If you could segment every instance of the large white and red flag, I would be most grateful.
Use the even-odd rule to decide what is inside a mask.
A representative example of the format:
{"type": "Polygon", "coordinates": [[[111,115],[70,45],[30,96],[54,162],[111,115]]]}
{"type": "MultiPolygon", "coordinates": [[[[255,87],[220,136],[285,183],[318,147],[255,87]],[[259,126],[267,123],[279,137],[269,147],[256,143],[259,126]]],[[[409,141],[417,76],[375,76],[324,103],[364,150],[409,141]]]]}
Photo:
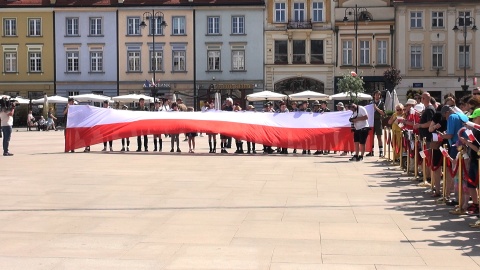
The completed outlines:
{"type": "MultiPolygon", "coordinates": [[[[94,107],[85,105],[78,105],[69,107],[65,144],[65,150],[67,151],[104,142],[123,138],[155,134],[175,134],[191,132],[216,133],[239,139],[266,145],[287,148],[342,151],[353,151],[353,134],[350,129],[349,118],[353,115],[351,111],[320,113],[297,112],[283,113],[241,112],[210,111],[206,112],[158,112],[115,110],[94,107]]],[[[369,117],[369,125],[373,127],[373,105],[366,106],[369,117]]],[[[370,149],[372,140],[367,140],[367,149],[370,149]]]]}

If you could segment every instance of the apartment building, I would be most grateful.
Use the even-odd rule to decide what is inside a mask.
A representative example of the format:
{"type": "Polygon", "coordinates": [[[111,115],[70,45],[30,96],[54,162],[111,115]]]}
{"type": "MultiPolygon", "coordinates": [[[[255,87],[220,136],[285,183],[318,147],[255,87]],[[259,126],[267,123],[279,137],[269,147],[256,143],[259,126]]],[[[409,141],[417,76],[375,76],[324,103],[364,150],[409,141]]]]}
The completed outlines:
{"type": "Polygon", "coordinates": [[[395,59],[395,32],[397,31],[395,27],[395,14],[392,1],[388,0],[366,0],[362,1],[344,0],[337,0],[335,3],[335,35],[336,45],[334,50],[335,76],[335,93],[342,92],[342,89],[337,89],[337,82],[345,74],[353,71],[362,76],[365,82],[365,89],[366,93],[371,93],[376,90],[392,90],[392,86],[386,85],[383,75],[386,69],[392,66],[396,66],[395,59]]]}
{"type": "Polygon", "coordinates": [[[462,96],[474,87],[474,78],[480,75],[480,33],[476,32],[476,23],[480,23],[480,2],[472,0],[455,1],[437,0],[395,0],[395,6],[397,31],[395,35],[397,41],[396,60],[397,66],[401,71],[403,79],[398,87],[399,93],[405,95],[409,89],[419,89],[430,92],[438,101],[443,101],[443,96],[447,93],[456,93],[457,97],[462,96]]]}
{"type": "Polygon", "coordinates": [[[335,59],[334,18],[334,2],[330,0],[267,0],[265,9],[266,19],[264,36],[265,40],[265,83],[266,89],[288,94],[309,90],[315,91],[327,94],[333,94],[334,86],[335,59]]]}

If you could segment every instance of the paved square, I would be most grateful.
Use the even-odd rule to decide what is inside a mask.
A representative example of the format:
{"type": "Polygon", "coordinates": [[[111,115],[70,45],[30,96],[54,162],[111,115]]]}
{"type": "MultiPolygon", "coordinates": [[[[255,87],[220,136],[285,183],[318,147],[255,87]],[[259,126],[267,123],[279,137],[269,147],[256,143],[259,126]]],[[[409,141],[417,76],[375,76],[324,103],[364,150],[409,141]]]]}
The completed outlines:
{"type": "MultiPolygon", "coordinates": [[[[197,154],[188,154],[187,142],[181,142],[182,153],[120,153],[121,141],[114,141],[114,152],[101,153],[102,145],[94,145],[91,153],[63,153],[63,132],[26,132],[15,127],[10,148],[15,157],[0,157],[0,269],[260,269],[264,270],[307,269],[480,269],[479,231],[468,227],[468,223],[476,221],[474,217],[459,217],[448,214],[449,207],[438,205],[412,181],[393,166],[375,157],[356,163],[348,163],[348,158],[333,154],[326,156],[208,154],[207,137],[197,137],[197,154]]],[[[136,150],[136,139],[132,138],[131,150],[136,150]]],[[[164,150],[169,148],[169,139],[164,139],[164,150]]]]}

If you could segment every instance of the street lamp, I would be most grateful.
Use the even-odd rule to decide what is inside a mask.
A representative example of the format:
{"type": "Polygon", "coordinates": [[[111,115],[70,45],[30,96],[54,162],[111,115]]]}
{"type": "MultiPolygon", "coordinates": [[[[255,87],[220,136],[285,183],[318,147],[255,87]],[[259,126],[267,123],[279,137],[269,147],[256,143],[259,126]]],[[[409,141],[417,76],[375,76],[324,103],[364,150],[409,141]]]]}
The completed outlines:
{"type": "Polygon", "coordinates": [[[474,32],[478,29],[477,28],[475,24],[475,19],[466,16],[466,12],[464,12],[462,17],[457,17],[456,19],[454,28],[451,30],[455,31],[455,34],[459,30],[463,32],[464,42],[463,50],[464,60],[463,66],[464,70],[464,84],[461,86],[463,91],[467,91],[469,87],[469,85],[467,85],[467,31],[469,30],[466,25],[474,25],[469,29],[473,32],[474,32]],[[463,25],[462,29],[458,28],[458,24],[459,26],[462,19],[463,25]]]}
{"type": "Polygon", "coordinates": [[[348,15],[349,16],[353,16],[355,35],[355,72],[358,73],[358,22],[360,21],[364,21],[368,22],[372,20],[373,20],[368,12],[367,8],[355,6],[356,7],[350,7],[345,9],[345,15],[343,21],[345,23],[349,21],[348,15]]]}
{"type": "Polygon", "coordinates": [[[139,25],[144,29],[147,25],[146,20],[150,21],[149,31],[152,36],[152,57],[150,57],[150,64],[152,69],[153,75],[153,85],[151,88],[151,94],[155,102],[157,91],[155,83],[156,83],[156,70],[160,70],[161,66],[158,61],[157,55],[155,53],[155,35],[163,35],[163,28],[167,26],[166,22],[164,20],[164,14],[159,11],[155,11],[154,9],[150,12],[144,12],[142,21],[139,25]]]}

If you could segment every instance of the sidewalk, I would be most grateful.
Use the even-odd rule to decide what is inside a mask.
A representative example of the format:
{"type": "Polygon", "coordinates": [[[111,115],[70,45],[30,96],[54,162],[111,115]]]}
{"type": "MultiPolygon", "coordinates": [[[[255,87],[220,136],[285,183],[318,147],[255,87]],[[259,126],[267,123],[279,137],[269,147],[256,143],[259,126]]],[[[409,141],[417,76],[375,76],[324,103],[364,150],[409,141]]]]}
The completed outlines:
{"type": "MultiPolygon", "coordinates": [[[[322,156],[208,154],[207,137],[197,137],[197,153],[189,155],[187,142],[181,142],[182,153],[134,152],[120,153],[121,141],[113,141],[114,152],[100,152],[104,145],[94,145],[91,153],[63,153],[63,132],[18,132],[14,129],[11,145],[12,157],[1,157],[0,200],[0,269],[257,269],[268,270],[301,269],[480,269],[479,230],[467,227],[475,218],[448,215],[450,207],[435,205],[433,199],[395,167],[376,157],[365,158],[363,162],[348,162],[348,158],[333,154],[322,156]]],[[[136,138],[131,138],[131,150],[136,150],[136,138]]],[[[164,150],[169,150],[169,141],[164,139],[164,150]]]]}

